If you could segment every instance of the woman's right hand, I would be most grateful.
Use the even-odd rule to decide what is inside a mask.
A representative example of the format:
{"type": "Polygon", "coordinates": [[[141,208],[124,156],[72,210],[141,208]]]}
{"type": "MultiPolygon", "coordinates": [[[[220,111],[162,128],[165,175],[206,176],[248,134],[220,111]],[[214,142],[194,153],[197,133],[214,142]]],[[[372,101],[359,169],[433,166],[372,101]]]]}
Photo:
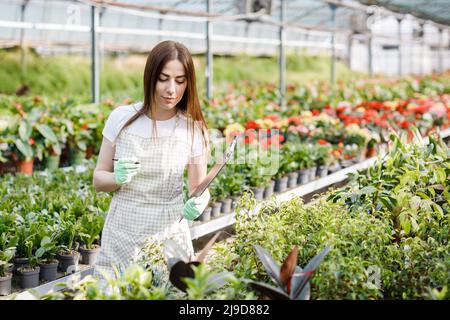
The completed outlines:
{"type": "Polygon", "coordinates": [[[121,158],[114,162],[114,170],[115,180],[118,185],[123,185],[130,182],[133,177],[139,172],[140,168],[140,164],[137,158],[121,158]]]}

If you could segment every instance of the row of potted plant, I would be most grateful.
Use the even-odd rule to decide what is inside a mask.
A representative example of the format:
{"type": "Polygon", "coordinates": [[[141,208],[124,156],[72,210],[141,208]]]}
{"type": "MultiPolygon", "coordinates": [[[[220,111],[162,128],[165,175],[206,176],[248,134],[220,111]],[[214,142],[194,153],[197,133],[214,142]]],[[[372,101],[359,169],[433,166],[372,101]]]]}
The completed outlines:
{"type": "Polygon", "coordinates": [[[73,100],[49,102],[40,97],[28,98],[19,98],[7,96],[0,96],[0,104],[6,108],[0,118],[0,172],[18,172],[32,174],[34,166],[52,170],[60,166],[81,164],[83,159],[88,159],[98,151],[101,140],[101,131],[103,126],[104,116],[109,111],[103,104],[95,105],[77,105],[73,100]]]}
{"type": "MultiPolygon", "coordinates": [[[[235,93],[218,93],[215,99],[205,102],[204,110],[209,127],[225,130],[227,126],[237,123],[249,127],[249,124],[258,122],[251,119],[261,119],[260,127],[275,126],[283,131],[303,129],[295,127],[295,117],[308,117],[308,111],[314,116],[324,113],[339,119],[345,124],[355,123],[364,128],[377,132],[379,127],[389,126],[406,129],[411,124],[427,130],[436,125],[448,125],[450,116],[448,96],[435,101],[436,96],[450,92],[449,78],[445,75],[438,76],[400,79],[393,83],[389,80],[363,81],[342,85],[332,89],[322,84],[297,87],[290,84],[287,97],[288,107],[283,109],[277,103],[276,87],[272,85],[247,87],[239,86],[235,93]],[[277,117],[284,117],[283,122],[266,116],[270,114],[277,117]]],[[[33,165],[51,168],[66,164],[79,164],[82,159],[87,158],[98,152],[102,136],[101,132],[104,121],[114,106],[131,103],[131,100],[116,102],[108,100],[99,104],[81,105],[70,99],[51,101],[38,96],[31,98],[0,96],[0,105],[4,109],[0,118],[0,164],[6,162],[0,168],[17,168],[17,171],[30,173],[33,165]]]]}
{"type": "Polygon", "coordinates": [[[0,206],[0,279],[1,295],[11,294],[11,284],[21,288],[30,288],[44,282],[53,280],[57,277],[72,272],[77,268],[81,256],[83,264],[91,265],[95,264],[96,255],[99,251],[100,239],[110,195],[98,195],[89,185],[92,178],[92,171],[83,172],[54,171],[51,175],[17,176],[8,175],[2,178],[0,186],[0,195],[3,200],[0,206]]]}

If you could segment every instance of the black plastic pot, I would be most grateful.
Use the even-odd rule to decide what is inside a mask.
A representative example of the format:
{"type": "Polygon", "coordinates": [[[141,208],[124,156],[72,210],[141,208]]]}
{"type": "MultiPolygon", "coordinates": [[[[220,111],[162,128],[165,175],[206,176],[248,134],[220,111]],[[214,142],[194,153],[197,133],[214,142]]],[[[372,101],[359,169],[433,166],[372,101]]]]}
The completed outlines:
{"type": "Polygon", "coordinates": [[[0,277],[0,296],[5,296],[11,294],[11,287],[12,273],[7,273],[4,277],[0,277]]]}
{"type": "Polygon", "coordinates": [[[230,213],[232,209],[231,210],[232,200],[231,198],[227,198],[223,200],[222,201],[221,213],[226,214],[230,213]]]}
{"type": "Polygon", "coordinates": [[[214,203],[213,202],[211,213],[211,217],[215,217],[214,218],[219,216],[221,211],[222,204],[223,203],[218,201],[214,203]]]}
{"type": "Polygon", "coordinates": [[[31,288],[33,288],[39,285],[39,280],[40,268],[41,267],[37,266],[31,270],[27,270],[27,267],[23,267],[17,270],[17,272],[19,279],[19,286],[24,289],[31,288]]]}
{"type": "Polygon", "coordinates": [[[254,194],[254,196],[256,200],[263,200],[264,190],[266,188],[262,187],[255,187],[251,188],[251,189],[254,194]]]}
{"type": "Polygon", "coordinates": [[[309,169],[309,181],[312,181],[316,179],[316,175],[317,167],[315,166],[309,169]]]}
{"type": "Polygon", "coordinates": [[[266,199],[268,199],[272,197],[274,191],[275,181],[271,180],[268,186],[265,187],[264,190],[263,198],[266,199]]]}
{"type": "Polygon", "coordinates": [[[40,270],[40,280],[47,281],[52,281],[56,279],[57,275],[57,270],[59,262],[56,260],[54,260],[48,263],[41,263],[39,264],[40,270]]]}
{"type": "Polygon", "coordinates": [[[290,188],[295,188],[297,185],[298,173],[296,172],[292,172],[288,174],[288,178],[287,187],[290,188]]]}
{"type": "Polygon", "coordinates": [[[79,251],[81,254],[81,260],[83,264],[92,266],[95,265],[96,261],[97,261],[97,257],[100,251],[100,246],[96,245],[93,245],[93,249],[87,249],[83,247],[81,247],[80,246],[79,251]]]}
{"type": "Polygon", "coordinates": [[[328,166],[326,165],[320,165],[317,167],[316,176],[320,178],[324,177],[328,175],[328,166]]]}
{"type": "Polygon", "coordinates": [[[209,206],[205,208],[204,212],[200,215],[199,220],[199,221],[204,222],[209,221],[211,217],[211,214],[212,208],[209,206]]]}
{"type": "Polygon", "coordinates": [[[300,185],[305,184],[309,182],[309,169],[303,169],[298,171],[297,184],[298,185],[300,185]]]}
{"type": "Polygon", "coordinates": [[[287,176],[282,176],[284,177],[277,178],[275,181],[274,191],[277,192],[284,192],[287,190],[287,186],[288,178],[287,176]]]}
{"type": "Polygon", "coordinates": [[[80,254],[80,253],[76,251],[72,251],[72,254],[70,255],[57,254],[56,258],[58,259],[59,263],[59,270],[63,272],[67,272],[71,273],[75,272],[78,265],[80,254]]]}

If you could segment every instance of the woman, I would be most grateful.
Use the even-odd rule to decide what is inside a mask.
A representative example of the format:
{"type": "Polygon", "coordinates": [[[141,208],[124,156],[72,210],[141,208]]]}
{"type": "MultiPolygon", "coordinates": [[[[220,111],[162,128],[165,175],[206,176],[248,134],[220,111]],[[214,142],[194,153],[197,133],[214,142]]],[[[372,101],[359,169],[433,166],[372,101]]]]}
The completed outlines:
{"type": "Polygon", "coordinates": [[[201,214],[211,198],[208,189],[199,197],[190,198],[184,205],[183,192],[184,169],[187,165],[189,194],[206,178],[207,160],[209,149],[206,124],[201,109],[197,93],[195,79],[195,71],[191,55],[186,47],[178,42],[164,41],[155,46],[149,54],[144,71],[144,101],[136,104],[117,107],[110,115],[103,130],[103,140],[93,178],[94,187],[99,192],[114,192],[102,234],[101,249],[96,266],[96,271],[103,270],[112,275],[113,264],[122,270],[137,254],[148,237],[152,236],[163,239],[172,238],[185,250],[188,256],[193,256],[193,247],[187,220],[193,220],[201,214]],[[181,215],[185,218],[180,222],[181,215]]]}

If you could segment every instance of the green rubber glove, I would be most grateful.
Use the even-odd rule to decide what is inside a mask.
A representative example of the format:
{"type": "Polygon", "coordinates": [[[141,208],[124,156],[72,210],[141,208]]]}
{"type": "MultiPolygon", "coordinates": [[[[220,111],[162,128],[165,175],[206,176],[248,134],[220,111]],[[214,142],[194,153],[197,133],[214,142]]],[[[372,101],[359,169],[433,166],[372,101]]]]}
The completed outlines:
{"type": "Polygon", "coordinates": [[[210,200],[210,196],[209,189],[206,189],[201,196],[197,197],[193,197],[188,200],[185,205],[183,211],[183,217],[187,219],[188,220],[194,220],[200,216],[203,212],[207,206],[210,200]]]}
{"type": "Polygon", "coordinates": [[[123,185],[130,182],[133,176],[134,176],[139,172],[140,168],[140,163],[135,163],[139,160],[135,158],[122,158],[114,162],[114,166],[115,182],[119,185],[123,185]]]}

